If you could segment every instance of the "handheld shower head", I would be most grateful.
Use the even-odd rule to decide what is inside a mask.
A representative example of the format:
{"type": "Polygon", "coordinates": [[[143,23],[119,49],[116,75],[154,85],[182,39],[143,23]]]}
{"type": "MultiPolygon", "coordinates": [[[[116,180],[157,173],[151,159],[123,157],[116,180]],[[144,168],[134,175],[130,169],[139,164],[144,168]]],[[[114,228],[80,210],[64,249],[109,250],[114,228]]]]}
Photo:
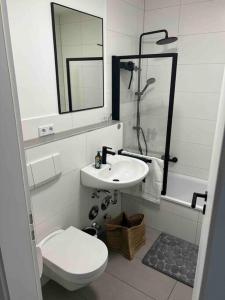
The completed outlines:
{"type": "Polygon", "coordinates": [[[156,79],[152,77],[152,78],[147,79],[146,84],[142,91],[140,93],[136,92],[135,94],[139,96],[142,96],[148,87],[150,85],[154,83],[155,83],[156,79]]]}
{"type": "Polygon", "coordinates": [[[146,84],[148,86],[154,83],[155,83],[156,79],[152,77],[152,78],[147,79],[146,84]]]}

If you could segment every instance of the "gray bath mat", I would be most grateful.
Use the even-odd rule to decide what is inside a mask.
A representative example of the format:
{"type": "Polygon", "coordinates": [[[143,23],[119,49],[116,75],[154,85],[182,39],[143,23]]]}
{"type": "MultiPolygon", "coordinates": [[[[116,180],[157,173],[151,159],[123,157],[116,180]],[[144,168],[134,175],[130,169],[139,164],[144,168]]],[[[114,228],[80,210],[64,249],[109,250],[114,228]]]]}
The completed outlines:
{"type": "Polygon", "coordinates": [[[198,251],[198,246],[186,241],[170,235],[169,234],[161,233],[158,239],[154,243],[141,262],[146,265],[155,269],[183,283],[193,287],[194,282],[197,259],[198,251]]]}

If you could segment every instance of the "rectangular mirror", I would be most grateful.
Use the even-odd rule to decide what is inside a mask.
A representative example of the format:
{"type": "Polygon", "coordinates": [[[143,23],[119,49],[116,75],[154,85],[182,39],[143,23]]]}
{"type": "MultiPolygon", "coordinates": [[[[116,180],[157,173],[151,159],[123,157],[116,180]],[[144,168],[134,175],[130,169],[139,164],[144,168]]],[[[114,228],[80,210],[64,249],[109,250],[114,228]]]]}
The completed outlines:
{"type": "Polygon", "coordinates": [[[103,19],[98,17],[69,8],[55,3],[51,3],[53,31],[54,44],[57,85],[59,113],[65,113],[85,110],[90,109],[99,108],[104,106],[104,78],[103,55],[103,19]]]}

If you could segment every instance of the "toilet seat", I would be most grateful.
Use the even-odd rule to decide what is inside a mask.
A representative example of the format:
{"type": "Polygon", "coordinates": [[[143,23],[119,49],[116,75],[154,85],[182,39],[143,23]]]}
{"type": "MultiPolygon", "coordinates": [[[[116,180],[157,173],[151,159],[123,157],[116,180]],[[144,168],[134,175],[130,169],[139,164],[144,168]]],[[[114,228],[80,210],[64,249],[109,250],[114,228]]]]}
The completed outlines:
{"type": "Polygon", "coordinates": [[[74,227],[69,227],[68,229],[55,231],[40,242],[38,246],[41,248],[44,264],[52,271],[65,280],[79,284],[83,284],[90,281],[94,278],[98,277],[99,274],[103,272],[107,264],[108,256],[108,250],[104,243],[98,239],[89,235],[74,227]]]}
{"type": "Polygon", "coordinates": [[[36,247],[37,260],[38,264],[38,269],[40,278],[41,278],[43,270],[43,260],[42,253],[40,247],[36,247]]]}

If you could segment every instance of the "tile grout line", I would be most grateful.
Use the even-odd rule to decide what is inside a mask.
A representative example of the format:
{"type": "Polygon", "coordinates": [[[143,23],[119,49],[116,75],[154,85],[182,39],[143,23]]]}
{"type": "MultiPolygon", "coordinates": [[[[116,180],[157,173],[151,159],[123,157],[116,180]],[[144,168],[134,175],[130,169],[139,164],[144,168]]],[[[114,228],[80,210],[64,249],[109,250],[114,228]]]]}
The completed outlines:
{"type": "MultiPolygon", "coordinates": [[[[206,66],[211,65],[209,66],[214,65],[224,65],[225,63],[225,62],[205,62],[207,63],[203,62],[199,62],[197,63],[178,63],[178,66],[197,66],[202,65],[206,66]]],[[[156,65],[156,64],[152,66],[160,66],[160,64],[156,65]]],[[[178,52],[178,56],[180,53],[181,52],[178,52]]]]}
{"type": "Polygon", "coordinates": [[[124,35],[130,38],[134,38],[134,39],[138,40],[138,37],[135,35],[121,32],[113,29],[109,27],[108,29],[107,27],[107,31],[113,32],[121,35],[124,35]]]}
{"type": "Polygon", "coordinates": [[[105,271],[105,272],[121,282],[125,284],[135,290],[148,297],[149,298],[151,299],[149,300],[158,300],[152,296],[149,295],[143,292],[142,290],[138,289],[124,280],[120,279],[120,278],[113,274],[108,271],[105,271]]]}
{"type": "Polygon", "coordinates": [[[146,13],[147,12],[158,10],[162,10],[165,9],[172,8],[180,6],[181,8],[185,6],[195,5],[197,4],[210,2],[212,0],[208,0],[204,1],[196,1],[195,3],[195,1],[188,3],[182,3],[182,0],[179,4],[166,6],[154,8],[146,9],[146,13]]]}
{"type": "MultiPolygon", "coordinates": [[[[211,150],[212,146],[213,145],[208,145],[196,142],[193,142],[181,140],[177,138],[171,138],[172,142],[177,141],[185,143],[189,143],[200,146],[205,146],[203,147],[210,148],[211,150]]],[[[187,165],[186,163],[185,165],[187,165]]],[[[205,169],[204,167],[203,169],[205,169]]]]}
{"type": "MultiPolygon", "coordinates": [[[[181,21],[182,7],[182,0],[178,1],[180,2],[179,7],[178,11],[179,9],[178,15],[179,13],[178,18],[177,30],[178,36],[179,36],[181,24],[180,25],[181,21]]],[[[178,43],[177,48],[179,54],[180,52],[180,46],[181,46],[179,42],[178,43]]]]}
{"type": "MultiPolygon", "coordinates": [[[[145,9],[137,5],[131,3],[127,0],[120,0],[131,6],[132,7],[136,8],[138,10],[143,10],[145,9]]],[[[209,1],[211,0],[207,0],[209,1]]]]}
{"type": "Polygon", "coordinates": [[[178,5],[173,5],[161,7],[146,9],[147,14],[148,13],[153,12],[157,10],[161,10],[171,8],[180,7],[181,4],[176,4],[178,5]]]}
{"type": "Polygon", "coordinates": [[[187,33],[186,33],[181,34],[181,33],[177,36],[182,37],[194,36],[199,35],[207,35],[214,34],[225,33],[225,30],[220,30],[218,31],[203,32],[199,32],[195,33],[197,32],[187,33]]]}
{"type": "Polygon", "coordinates": [[[167,299],[168,300],[169,300],[170,297],[175,289],[176,285],[177,285],[178,281],[176,281],[173,288],[172,289],[167,299]]]}

